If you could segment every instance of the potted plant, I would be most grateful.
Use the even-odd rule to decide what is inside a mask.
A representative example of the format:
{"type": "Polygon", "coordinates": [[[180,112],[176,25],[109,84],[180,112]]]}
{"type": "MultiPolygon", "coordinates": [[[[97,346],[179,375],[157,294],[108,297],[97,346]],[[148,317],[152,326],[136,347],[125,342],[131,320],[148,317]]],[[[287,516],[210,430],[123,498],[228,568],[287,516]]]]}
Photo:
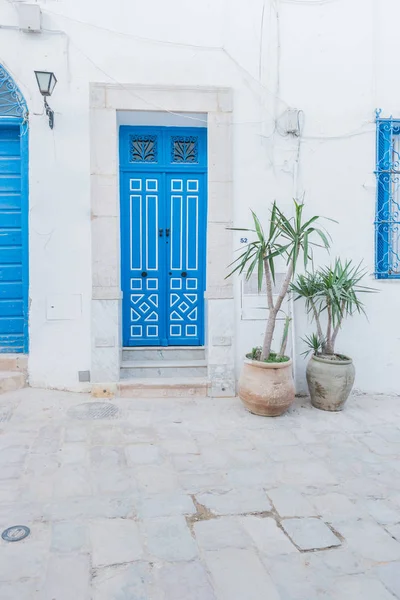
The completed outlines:
{"type": "Polygon", "coordinates": [[[265,233],[257,215],[252,211],[254,229],[232,228],[235,230],[255,233],[255,240],[247,244],[243,252],[229,266],[233,268],[227,277],[235,273],[245,274],[247,280],[255,273],[258,278],[258,290],[261,291],[265,279],[268,312],[268,316],[262,348],[256,348],[246,356],[239,381],[239,396],[248,410],[255,414],[265,416],[279,416],[294,402],[295,391],[292,370],[292,360],[284,354],[289,323],[286,319],[283,342],[278,353],[271,350],[277,318],[295,272],[298,261],[302,258],[305,268],[309,260],[312,247],[316,238],[323,247],[328,248],[329,244],[327,236],[323,230],[316,227],[316,223],[320,217],[314,216],[307,220],[303,218],[303,204],[294,201],[294,215],[288,218],[274,202],[271,210],[267,233],[265,233]],[[279,293],[274,297],[273,292],[277,263],[277,259],[284,263],[286,271],[279,293]]]}
{"type": "Polygon", "coordinates": [[[338,257],[332,266],[321,268],[315,272],[298,275],[296,281],[291,286],[291,291],[296,294],[295,301],[302,297],[305,301],[306,309],[316,324],[317,332],[303,339],[310,349],[303,354],[313,353],[307,367],[306,375],[312,404],[317,408],[329,411],[341,411],[353,387],[355,376],[355,370],[352,359],[345,355],[336,353],[335,348],[336,339],[345,318],[356,313],[365,313],[364,307],[359,297],[360,293],[377,291],[359,284],[366,272],[360,265],[354,265],[350,259],[343,263],[338,257]],[[326,328],[323,332],[322,319],[326,315],[326,328]]]}

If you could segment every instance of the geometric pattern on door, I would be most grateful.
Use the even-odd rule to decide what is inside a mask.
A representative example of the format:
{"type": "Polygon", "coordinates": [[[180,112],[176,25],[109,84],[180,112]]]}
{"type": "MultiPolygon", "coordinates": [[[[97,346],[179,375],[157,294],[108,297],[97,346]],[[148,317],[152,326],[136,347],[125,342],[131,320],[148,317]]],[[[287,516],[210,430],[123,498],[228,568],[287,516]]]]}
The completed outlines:
{"type": "Polygon", "coordinates": [[[123,342],[125,346],[168,345],[203,345],[204,311],[206,224],[206,130],[200,129],[124,127],[120,128],[121,204],[121,275],[123,298],[123,342]]]}
{"type": "Polygon", "coordinates": [[[133,278],[131,281],[131,288],[135,293],[130,294],[131,310],[131,338],[141,338],[145,337],[154,338],[159,338],[159,316],[158,312],[159,306],[159,294],[157,293],[158,281],[152,278],[146,279],[133,278]]]}

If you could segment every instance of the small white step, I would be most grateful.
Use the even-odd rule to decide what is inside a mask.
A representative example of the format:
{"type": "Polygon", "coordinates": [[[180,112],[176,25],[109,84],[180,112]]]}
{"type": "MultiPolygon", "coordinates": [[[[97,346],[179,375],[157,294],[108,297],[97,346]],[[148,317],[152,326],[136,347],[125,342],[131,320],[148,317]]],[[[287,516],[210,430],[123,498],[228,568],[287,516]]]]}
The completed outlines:
{"type": "Polygon", "coordinates": [[[200,377],[170,378],[165,378],[159,377],[155,379],[144,379],[136,378],[123,380],[118,383],[118,392],[121,397],[132,398],[147,398],[180,397],[184,398],[195,397],[207,397],[208,393],[208,382],[207,378],[200,377]]]}
{"type": "Polygon", "coordinates": [[[150,360],[146,361],[133,360],[129,361],[123,361],[121,367],[121,379],[131,378],[162,377],[207,377],[207,362],[204,360],[179,360],[175,361],[169,360],[160,361],[150,360]]]}
{"type": "Polygon", "coordinates": [[[0,371],[0,394],[15,391],[21,389],[25,387],[27,382],[27,378],[25,373],[14,371],[0,371]]]}
{"type": "Polygon", "coordinates": [[[163,347],[155,346],[153,347],[141,347],[123,348],[123,353],[122,357],[123,361],[161,361],[166,360],[170,361],[179,360],[205,360],[205,348],[201,346],[178,346],[163,347]]]}

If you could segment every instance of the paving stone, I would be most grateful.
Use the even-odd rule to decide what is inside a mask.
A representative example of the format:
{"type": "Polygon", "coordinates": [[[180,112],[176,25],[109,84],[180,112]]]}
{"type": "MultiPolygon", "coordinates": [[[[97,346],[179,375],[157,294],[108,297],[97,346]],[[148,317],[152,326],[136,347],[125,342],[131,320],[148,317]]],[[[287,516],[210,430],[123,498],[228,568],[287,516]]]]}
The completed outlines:
{"type": "Polygon", "coordinates": [[[158,447],[154,445],[148,444],[137,444],[137,445],[126,446],[126,453],[129,463],[135,465],[140,465],[158,463],[160,460],[160,453],[158,447]]]}
{"type": "Polygon", "coordinates": [[[90,449],[90,459],[92,467],[97,468],[118,468],[126,466],[126,459],[124,449],[123,447],[103,447],[99,446],[90,449]]]}
{"type": "Polygon", "coordinates": [[[47,570],[47,574],[43,592],[41,598],[44,600],[69,600],[73,599],[86,600],[90,600],[90,560],[88,555],[71,556],[67,555],[52,555],[49,560],[47,570]]]}
{"type": "Polygon", "coordinates": [[[366,508],[369,513],[378,523],[383,524],[397,524],[400,520],[400,512],[390,501],[377,499],[371,499],[364,502],[366,508]]]}
{"type": "Polygon", "coordinates": [[[263,561],[279,593],[281,600],[334,600],[331,591],[336,576],[322,563],[319,557],[319,553],[311,553],[303,554],[299,553],[293,554],[268,557],[263,561]]]}
{"type": "Polygon", "coordinates": [[[0,469],[0,481],[7,480],[16,479],[20,478],[23,473],[24,463],[17,463],[9,465],[3,465],[0,469]]]}
{"type": "Polygon", "coordinates": [[[400,562],[393,562],[386,564],[377,566],[373,572],[385,586],[396,598],[400,598],[400,562]]]}
{"type": "Polygon", "coordinates": [[[135,512],[136,500],[130,495],[125,497],[105,496],[97,496],[77,497],[59,500],[49,505],[43,514],[46,519],[58,521],[94,518],[125,518],[132,517],[135,512]]]}
{"type": "Polygon", "coordinates": [[[285,484],[293,486],[314,486],[318,488],[324,485],[330,485],[337,484],[338,480],[327,465],[320,461],[315,460],[307,462],[299,462],[277,463],[277,480],[285,484]]]}
{"type": "Polygon", "coordinates": [[[92,600],[146,600],[150,598],[149,593],[151,578],[151,567],[147,564],[139,562],[133,564],[109,567],[96,570],[92,585],[93,593],[92,600]]]}
{"type": "Polygon", "coordinates": [[[65,428],[64,438],[65,442],[86,442],[88,437],[88,429],[83,426],[69,426],[65,428]]]}
{"type": "Polygon", "coordinates": [[[226,479],[224,473],[220,472],[196,473],[178,473],[178,479],[179,483],[183,490],[190,494],[196,494],[200,492],[211,490],[222,486],[226,488],[226,479]]]}
{"type": "Polygon", "coordinates": [[[394,600],[394,597],[385,587],[380,580],[363,575],[355,575],[345,578],[337,578],[333,586],[332,595],[331,597],[335,600],[394,600]]]}
{"type": "Polygon", "coordinates": [[[242,467],[241,468],[233,467],[228,470],[226,476],[229,483],[236,487],[246,487],[267,488],[276,485],[277,480],[276,471],[276,465],[269,463],[268,465],[260,466],[261,465],[251,466],[246,468],[242,467]]]}
{"type": "Polygon", "coordinates": [[[219,493],[215,492],[206,493],[197,495],[198,502],[206,507],[215,514],[219,515],[238,514],[242,514],[252,512],[259,512],[270,511],[272,507],[264,491],[256,489],[249,489],[245,490],[231,490],[219,493]]]}
{"type": "Polygon", "coordinates": [[[25,445],[15,445],[11,446],[0,448],[0,469],[3,469],[5,465],[9,465],[17,463],[23,464],[28,452],[29,446],[25,445]]]}
{"type": "Polygon", "coordinates": [[[42,585],[41,579],[25,579],[21,581],[9,583],[1,583],[1,600],[41,600],[40,596],[40,592],[42,585]]]}
{"type": "Polygon", "coordinates": [[[388,531],[389,534],[399,542],[400,542],[400,524],[395,524],[397,525],[389,525],[385,527],[386,531],[388,531]]]}
{"type": "Polygon", "coordinates": [[[228,548],[214,551],[208,551],[204,554],[207,567],[211,574],[215,595],[218,600],[281,600],[278,592],[269,575],[255,552],[251,549],[228,548]]]}
{"type": "Polygon", "coordinates": [[[55,552],[66,553],[88,551],[88,530],[86,526],[72,522],[60,522],[58,523],[54,523],[52,527],[52,537],[51,550],[55,552]]]}
{"type": "Polygon", "coordinates": [[[135,468],[135,476],[141,491],[147,494],[154,494],[164,492],[172,492],[180,488],[179,486],[177,474],[172,469],[165,465],[161,466],[148,465],[135,468]]]}
{"type": "Polygon", "coordinates": [[[174,439],[168,440],[162,440],[160,446],[165,449],[167,453],[172,455],[179,454],[177,455],[199,454],[199,447],[194,441],[190,440],[184,440],[180,439],[176,440],[174,439]]]}
{"type": "Polygon", "coordinates": [[[120,494],[124,495],[131,494],[137,494],[139,489],[136,477],[136,471],[134,468],[124,467],[108,467],[106,468],[98,467],[95,469],[91,469],[91,486],[92,484],[94,494],[110,494],[115,495],[120,494]]]}
{"type": "Polygon", "coordinates": [[[245,548],[251,545],[251,539],[245,531],[237,517],[219,517],[221,518],[212,519],[196,522],[193,527],[197,542],[200,548],[208,550],[214,550],[228,547],[245,548]]]}
{"type": "Polygon", "coordinates": [[[78,464],[85,465],[88,455],[88,453],[85,445],[81,443],[68,443],[63,446],[59,451],[58,456],[58,460],[63,464],[78,464]]]}
{"type": "Polygon", "coordinates": [[[324,522],[316,518],[293,518],[282,520],[282,527],[294,543],[302,550],[320,549],[335,546],[339,546],[341,543],[339,539],[324,522]]]}
{"type": "Polygon", "coordinates": [[[188,563],[184,563],[160,565],[154,567],[153,572],[156,579],[157,588],[161,591],[160,597],[166,600],[215,600],[215,596],[207,573],[203,565],[197,561],[192,561],[188,563]]]}
{"type": "Polygon", "coordinates": [[[348,497],[343,494],[336,493],[332,493],[309,497],[309,501],[312,502],[315,507],[318,514],[328,520],[333,519],[337,520],[343,518],[348,521],[352,517],[356,518],[360,516],[360,509],[348,497]]]}
{"type": "MultiPolygon", "coordinates": [[[[28,521],[31,531],[30,536],[17,543],[9,543],[0,539],[0,582],[11,582],[20,581],[26,579],[41,579],[46,570],[46,565],[48,560],[50,544],[50,527],[46,524],[32,523],[28,521]]],[[[17,524],[23,524],[23,522],[11,520],[7,521],[0,520],[8,527],[17,524]]],[[[0,598],[2,598],[0,586],[0,598]]]]}
{"type": "Polygon", "coordinates": [[[254,516],[248,516],[240,518],[240,522],[245,530],[251,537],[259,551],[268,556],[293,553],[297,553],[298,551],[281,529],[277,525],[273,518],[262,518],[254,516]]]}
{"type": "Polygon", "coordinates": [[[166,516],[187,515],[194,514],[196,509],[190,496],[186,494],[174,493],[159,493],[161,494],[147,495],[143,495],[138,499],[136,511],[139,518],[145,518],[166,516]]]}
{"type": "Polygon", "coordinates": [[[400,543],[395,540],[380,526],[374,522],[360,520],[356,522],[346,523],[341,523],[339,532],[345,539],[348,546],[356,553],[365,558],[379,562],[400,560],[400,543]]]}
{"type": "Polygon", "coordinates": [[[272,459],[278,462],[293,461],[300,461],[304,460],[308,461],[312,460],[312,455],[308,452],[297,445],[290,445],[286,446],[282,446],[276,447],[272,452],[270,449],[270,454],[272,459]]]}
{"type": "Polygon", "coordinates": [[[90,483],[90,470],[80,465],[62,465],[56,473],[54,477],[54,495],[59,498],[60,498],[90,495],[92,491],[90,483]]]}
{"type": "Polygon", "coordinates": [[[191,560],[197,556],[197,548],[184,517],[167,517],[148,519],[143,520],[140,524],[140,530],[146,543],[147,552],[152,559],[158,559],[172,562],[177,561],[187,561],[191,560]]]}
{"type": "Polygon", "coordinates": [[[111,565],[139,560],[143,554],[143,548],[137,524],[131,520],[123,519],[105,519],[90,522],[90,535],[92,547],[92,563],[94,568],[98,567],[111,565]]]}
{"type": "Polygon", "coordinates": [[[318,514],[315,508],[308,499],[303,496],[300,492],[292,488],[285,486],[267,491],[268,495],[280,517],[306,517],[315,516],[318,514]]]}
{"type": "Polygon", "coordinates": [[[334,572],[338,574],[346,574],[350,575],[354,574],[365,573],[373,566],[373,562],[358,555],[345,547],[340,547],[342,548],[331,549],[320,551],[319,550],[318,555],[325,565],[331,569],[334,572]]]}

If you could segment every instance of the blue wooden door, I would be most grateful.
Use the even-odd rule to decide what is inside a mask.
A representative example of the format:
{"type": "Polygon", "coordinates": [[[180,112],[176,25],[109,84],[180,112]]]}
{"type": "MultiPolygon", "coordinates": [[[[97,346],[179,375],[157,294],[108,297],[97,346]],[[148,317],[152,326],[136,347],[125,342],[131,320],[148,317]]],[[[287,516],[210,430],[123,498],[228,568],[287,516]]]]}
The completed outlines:
{"type": "Polygon", "coordinates": [[[27,174],[22,171],[27,167],[21,156],[21,130],[19,121],[5,120],[0,120],[0,353],[27,351],[28,326],[27,311],[28,270],[27,247],[27,229],[26,192],[23,185],[27,174]]]}
{"type": "Polygon", "coordinates": [[[121,276],[123,296],[123,346],[180,345],[202,345],[204,341],[204,311],[207,183],[206,176],[206,130],[199,128],[148,128],[123,126],[120,131],[121,199],[121,276]]]}

